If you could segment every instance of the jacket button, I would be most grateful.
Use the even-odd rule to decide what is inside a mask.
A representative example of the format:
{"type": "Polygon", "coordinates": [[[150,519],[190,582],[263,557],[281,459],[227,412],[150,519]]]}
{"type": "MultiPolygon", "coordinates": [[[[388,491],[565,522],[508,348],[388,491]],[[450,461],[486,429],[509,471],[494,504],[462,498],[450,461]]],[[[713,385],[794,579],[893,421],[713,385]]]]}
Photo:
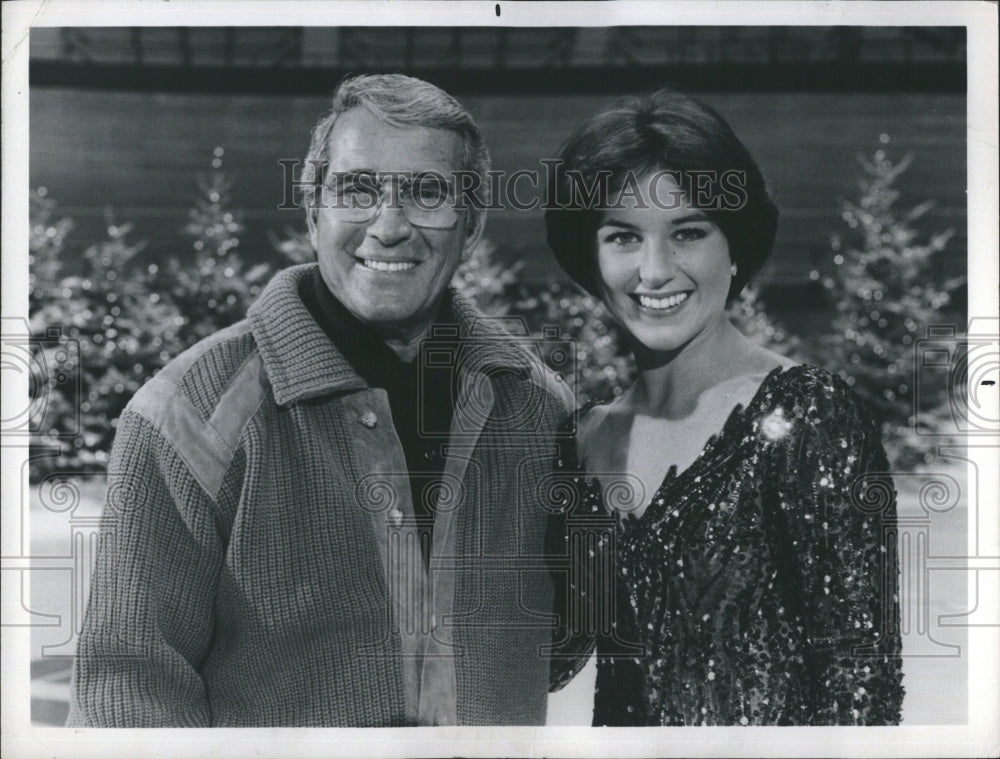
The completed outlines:
{"type": "Polygon", "coordinates": [[[391,521],[395,526],[399,526],[402,522],[403,518],[403,514],[401,510],[397,508],[393,508],[389,513],[389,517],[391,521]]]}
{"type": "Polygon", "coordinates": [[[366,411],[360,416],[360,421],[365,427],[370,428],[374,428],[377,424],[377,417],[375,413],[371,411],[366,411]]]}

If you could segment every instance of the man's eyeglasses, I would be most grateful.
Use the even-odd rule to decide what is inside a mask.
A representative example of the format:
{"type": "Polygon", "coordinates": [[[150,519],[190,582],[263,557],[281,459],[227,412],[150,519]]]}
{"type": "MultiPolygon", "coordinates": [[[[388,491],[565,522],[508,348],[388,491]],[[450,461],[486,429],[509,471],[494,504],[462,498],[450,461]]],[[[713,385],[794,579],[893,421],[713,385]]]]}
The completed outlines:
{"type": "Polygon", "coordinates": [[[387,202],[389,208],[401,208],[407,221],[413,226],[436,229],[450,229],[457,223],[460,213],[452,187],[443,175],[429,172],[410,177],[397,175],[380,176],[373,172],[334,173],[326,179],[321,188],[318,209],[335,216],[339,221],[363,223],[374,219],[387,202]]]}

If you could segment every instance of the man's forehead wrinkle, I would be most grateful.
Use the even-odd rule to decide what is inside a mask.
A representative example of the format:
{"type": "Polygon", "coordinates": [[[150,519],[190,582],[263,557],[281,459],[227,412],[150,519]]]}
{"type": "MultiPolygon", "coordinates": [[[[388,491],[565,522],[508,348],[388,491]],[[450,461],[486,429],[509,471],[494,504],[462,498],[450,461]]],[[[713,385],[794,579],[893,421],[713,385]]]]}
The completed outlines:
{"type": "Polygon", "coordinates": [[[461,155],[459,149],[449,150],[439,144],[428,149],[419,149],[407,151],[405,155],[391,155],[392,150],[385,150],[379,141],[374,139],[358,145],[331,140],[331,147],[329,153],[329,170],[354,173],[425,172],[448,173],[461,167],[461,155]]]}

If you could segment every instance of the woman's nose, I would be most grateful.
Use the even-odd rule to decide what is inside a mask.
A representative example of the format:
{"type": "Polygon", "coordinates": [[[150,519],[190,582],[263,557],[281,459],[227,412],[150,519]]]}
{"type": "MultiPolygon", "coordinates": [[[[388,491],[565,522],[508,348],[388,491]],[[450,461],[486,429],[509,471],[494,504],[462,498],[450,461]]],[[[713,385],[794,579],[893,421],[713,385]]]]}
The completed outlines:
{"type": "Polygon", "coordinates": [[[676,257],[669,245],[648,241],[642,250],[638,271],[640,280],[646,287],[655,288],[667,282],[675,276],[677,270],[676,257]]]}

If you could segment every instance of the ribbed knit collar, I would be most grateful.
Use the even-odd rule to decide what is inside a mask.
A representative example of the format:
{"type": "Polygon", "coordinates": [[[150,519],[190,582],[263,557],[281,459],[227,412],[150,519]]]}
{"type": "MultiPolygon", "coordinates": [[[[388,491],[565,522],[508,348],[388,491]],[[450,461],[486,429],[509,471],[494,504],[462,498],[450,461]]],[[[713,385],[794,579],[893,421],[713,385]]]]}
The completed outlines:
{"type": "MultiPolygon", "coordinates": [[[[367,384],[338,350],[304,304],[301,292],[303,287],[312,288],[319,266],[314,263],[290,267],[278,273],[265,288],[258,299],[248,310],[247,316],[277,403],[281,405],[330,393],[368,388],[367,384]]],[[[513,344],[511,335],[483,314],[467,299],[449,286],[442,312],[450,314],[458,326],[459,338],[476,346],[464,358],[462,366],[467,371],[490,373],[494,369],[529,371],[530,363],[526,355],[513,344]]]]}
{"type": "Polygon", "coordinates": [[[371,328],[351,313],[331,292],[321,276],[312,276],[312,288],[301,292],[305,303],[314,319],[319,323],[340,353],[349,361],[358,374],[370,384],[380,387],[385,385],[373,381],[376,377],[385,380],[393,376],[409,375],[414,360],[405,361],[371,328]]]}

